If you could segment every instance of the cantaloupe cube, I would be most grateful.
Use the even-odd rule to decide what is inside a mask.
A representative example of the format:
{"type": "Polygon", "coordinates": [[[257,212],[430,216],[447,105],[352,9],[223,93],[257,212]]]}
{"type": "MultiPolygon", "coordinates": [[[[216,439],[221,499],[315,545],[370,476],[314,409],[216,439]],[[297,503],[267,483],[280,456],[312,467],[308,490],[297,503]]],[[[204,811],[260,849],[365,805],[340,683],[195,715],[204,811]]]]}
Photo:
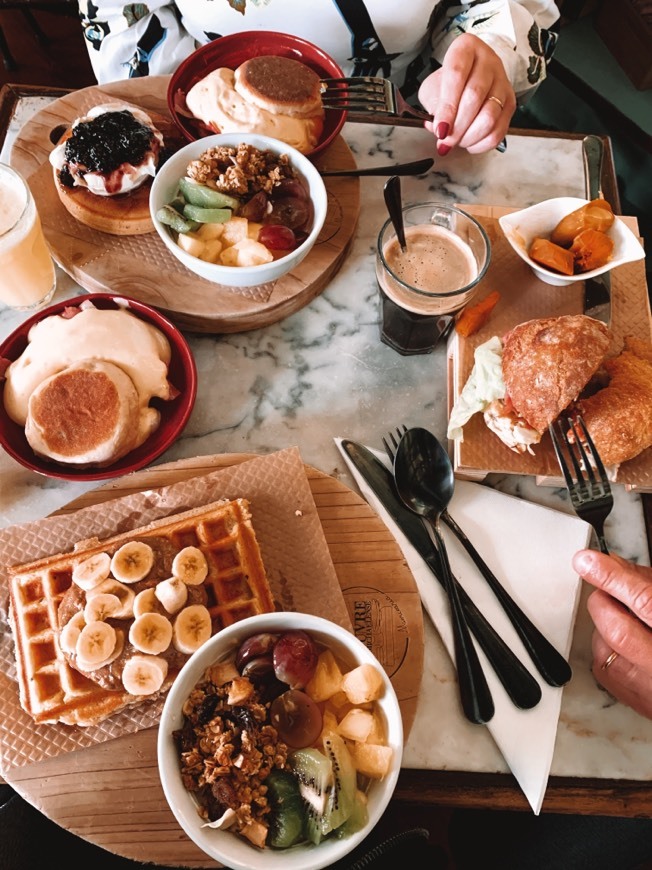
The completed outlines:
{"type": "Polygon", "coordinates": [[[342,672],[332,652],[327,649],[319,655],[314,673],[304,690],[314,701],[318,703],[329,699],[341,689],[342,677],[342,672]]]}
{"type": "Polygon", "coordinates": [[[374,723],[374,717],[372,712],[356,707],[352,707],[341,720],[338,727],[339,734],[344,738],[358,742],[366,742],[368,738],[374,723]]]}
{"type": "Polygon", "coordinates": [[[223,230],[220,237],[225,246],[232,245],[241,240],[247,238],[248,232],[248,219],[241,217],[233,217],[223,224],[223,230]]]}
{"type": "Polygon", "coordinates": [[[178,245],[185,251],[195,257],[200,257],[204,247],[204,241],[196,236],[194,233],[179,233],[177,239],[178,245]]]}
{"type": "Polygon", "coordinates": [[[350,702],[357,705],[376,700],[381,697],[383,689],[383,679],[377,668],[368,663],[364,663],[344,674],[342,680],[342,689],[350,702]]]}
{"type": "Polygon", "coordinates": [[[204,249],[199,258],[208,262],[218,263],[223,246],[221,241],[216,238],[209,239],[204,242],[204,249]]]}
{"type": "Polygon", "coordinates": [[[351,746],[351,751],[355,767],[359,773],[374,779],[382,779],[389,771],[392,763],[393,751],[391,747],[383,745],[356,742],[351,746]]]}
{"type": "Polygon", "coordinates": [[[221,223],[205,223],[200,225],[196,231],[195,230],[197,236],[205,240],[213,239],[217,239],[221,237],[223,233],[225,224],[221,223]]]}

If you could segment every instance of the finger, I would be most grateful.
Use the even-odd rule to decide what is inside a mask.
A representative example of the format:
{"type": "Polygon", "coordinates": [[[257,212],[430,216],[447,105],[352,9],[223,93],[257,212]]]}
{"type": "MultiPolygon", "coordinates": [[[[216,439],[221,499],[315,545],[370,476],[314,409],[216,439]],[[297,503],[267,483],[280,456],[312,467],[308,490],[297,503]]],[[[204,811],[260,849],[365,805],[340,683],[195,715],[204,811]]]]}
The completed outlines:
{"type": "Polygon", "coordinates": [[[652,676],[652,631],[622,604],[601,590],[597,590],[590,595],[587,601],[587,609],[597,630],[609,648],[652,676]]]}
{"type": "Polygon", "coordinates": [[[581,550],[573,558],[573,568],[590,584],[604,591],[621,602],[648,626],[652,627],[652,568],[636,565],[616,555],[607,555],[591,550],[581,550]]]}
{"type": "MultiPolygon", "coordinates": [[[[434,128],[438,135],[444,132],[442,125],[447,126],[447,132],[439,138],[446,138],[458,123],[458,109],[462,96],[466,89],[469,78],[474,65],[474,54],[469,49],[468,41],[459,36],[453,43],[446,53],[443,64],[438,76],[438,99],[429,110],[434,116],[434,128]]],[[[447,142],[451,147],[455,142],[447,142]]],[[[466,129],[465,125],[462,132],[466,129]]]]}
{"type": "Polygon", "coordinates": [[[652,675],[633,664],[619,654],[605,670],[604,665],[612,650],[596,630],[592,640],[593,662],[592,672],[597,682],[615,698],[633,709],[645,717],[652,719],[652,675]]]}
{"type": "Polygon", "coordinates": [[[458,144],[473,154],[487,151],[495,148],[507,133],[512,113],[506,104],[504,108],[494,101],[486,100],[479,113],[473,121],[458,144]]]}

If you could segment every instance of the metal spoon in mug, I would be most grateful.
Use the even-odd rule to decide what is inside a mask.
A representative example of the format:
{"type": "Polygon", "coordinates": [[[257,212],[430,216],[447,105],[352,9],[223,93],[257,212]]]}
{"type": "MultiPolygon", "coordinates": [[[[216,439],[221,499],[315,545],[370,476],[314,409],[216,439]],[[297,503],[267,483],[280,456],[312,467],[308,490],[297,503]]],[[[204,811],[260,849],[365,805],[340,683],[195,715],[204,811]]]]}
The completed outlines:
{"type": "Polygon", "coordinates": [[[454,477],[449,457],[442,445],[427,429],[411,428],[403,435],[395,452],[394,471],[397,490],[405,505],[415,513],[428,520],[433,530],[439,554],[442,571],[442,580],[450,603],[456,663],[462,705],[465,715],[471,722],[482,724],[491,720],[495,711],[493,700],[465,618],[457,587],[452,574],[445,545],[440,528],[440,518],[452,498],[454,489],[454,477]]]}
{"type": "Polygon", "coordinates": [[[336,170],[338,169],[322,169],[318,167],[319,174],[325,177],[334,176],[351,176],[355,177],[364,176],[384,176],[388,175],[411,176],[422,174],[428,171],[434,165],[434,158],[430,157],[410,162],[388,166],[382,166],[363,168],[336,170]]]}
{"type": "Polygon", "coordinates": [[[400,178],[396,175],[394,175],[387,180],[384,186],[384,198],[395,233],[403,253],[407,252],[407,246],[405,237],[401,197],[400,178]]]}

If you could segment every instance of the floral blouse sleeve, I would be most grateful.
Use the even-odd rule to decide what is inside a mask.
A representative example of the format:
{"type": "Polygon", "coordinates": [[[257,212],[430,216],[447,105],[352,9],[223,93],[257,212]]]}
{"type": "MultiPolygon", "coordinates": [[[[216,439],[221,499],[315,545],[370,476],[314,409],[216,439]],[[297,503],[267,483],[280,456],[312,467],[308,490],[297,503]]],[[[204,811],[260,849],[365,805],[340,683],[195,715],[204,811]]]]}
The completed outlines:
{"type": "Polygon", "coordinates": [[[443,2],[435,12],[435,25],[432,38],[433,56],[440,64],[452,41],[463,32],[471,33],[479,37],[499,55],[517,95],[521,99],[544,79],[546,74],[546,60],[556,37],[545,30],[559,18],[559,12],[555,3],[549,0],[476,0],[468,3],[443,2]]]}

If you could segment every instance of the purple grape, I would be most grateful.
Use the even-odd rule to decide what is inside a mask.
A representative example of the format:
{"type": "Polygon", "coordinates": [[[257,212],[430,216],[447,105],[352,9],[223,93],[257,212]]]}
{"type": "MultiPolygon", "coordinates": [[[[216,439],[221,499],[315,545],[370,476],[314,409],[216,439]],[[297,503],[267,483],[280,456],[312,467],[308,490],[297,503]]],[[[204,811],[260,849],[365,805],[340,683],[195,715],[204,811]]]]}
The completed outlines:
{"type": "Polygon", "coordinates": [[[317,664],[318,650],[314,641],[306,632],[299,630],[284,632],[277,641],[273,649],[274,670],[278,679],[288,684],[291,688],[298,689],[305,687],[313,675],[317,664]]]}
{"type": "Polygon", "coordinates": [[[237,669],[241,674],[246,664],[252,659],[271,655],[272,651],[280,636],[274,633],[263,632],[249,637],[243,641],[236,654],[235,663],[237,669]]]}

